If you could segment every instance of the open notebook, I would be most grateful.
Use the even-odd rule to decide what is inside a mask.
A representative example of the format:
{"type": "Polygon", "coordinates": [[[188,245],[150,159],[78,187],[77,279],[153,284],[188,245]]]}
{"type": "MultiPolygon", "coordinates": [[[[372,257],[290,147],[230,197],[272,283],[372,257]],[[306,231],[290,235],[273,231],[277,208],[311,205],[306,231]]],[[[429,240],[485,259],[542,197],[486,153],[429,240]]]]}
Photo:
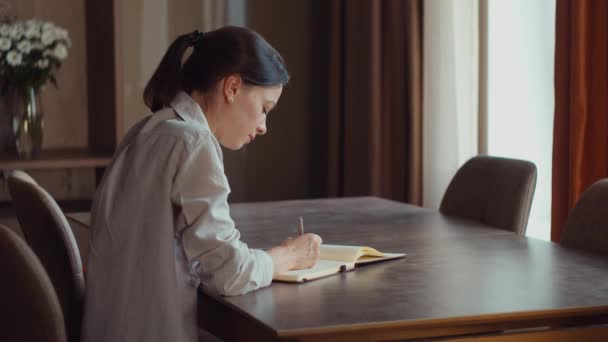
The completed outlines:
{"type": "Polygon", "coordinates": [[[336,274],[354,269],[358,265],[383,261],[404,257],[404,253],[383,253],[373,248],[364,246],[320,245],[320,260],[314,267],[306,269],[296,270],[289,271],[278,275],[273,278],[275,281],[300,283],[336,274]]]}

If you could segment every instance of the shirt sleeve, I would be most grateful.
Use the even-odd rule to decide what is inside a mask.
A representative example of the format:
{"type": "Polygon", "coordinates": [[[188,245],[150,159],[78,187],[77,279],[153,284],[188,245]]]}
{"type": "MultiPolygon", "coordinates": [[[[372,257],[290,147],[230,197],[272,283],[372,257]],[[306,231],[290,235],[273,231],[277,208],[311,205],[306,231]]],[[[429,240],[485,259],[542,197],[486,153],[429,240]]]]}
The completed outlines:
{"type": "Polygon", "coordinates": [[[181,230],[181,241],[187,261],[205,286],[223,295],[237,295],[270,285],[273,274],[273,263],[271,257],[264,251],[250,248],[240,240],[240,234],[230,216],[227,199],[230,192],[220,155],[219,146],[215,146],[210,133],[201,135],[186,153],[185,161],[178,170],[172,190],[173,205],[178,209],[178,215],[182,215],[186,225],[181,230]]]}

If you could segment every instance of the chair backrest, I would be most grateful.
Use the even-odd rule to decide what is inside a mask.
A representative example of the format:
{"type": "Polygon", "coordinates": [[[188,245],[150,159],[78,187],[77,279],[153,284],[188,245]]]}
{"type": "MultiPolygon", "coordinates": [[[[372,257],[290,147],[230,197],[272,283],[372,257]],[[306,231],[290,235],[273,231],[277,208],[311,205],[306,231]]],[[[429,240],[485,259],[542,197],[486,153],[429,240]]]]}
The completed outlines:
{"type": "Polygon", "coordinates": [[[52,197],[28,175],[21,171],[12,171],[8,177],[8,188],[14,204],[18,220],[26,241],[36,254],[44,266],[57,293],[63,312],[69,341],[78,341],[80,336],[84,291],[84,278],[81,259],[78,247],[72,231],[62,211],[52,197]]]}
{"type": "Polygon", "coordinates": [[[44,268],[37,257],[22,239],[8,228],[0,225],[0,270],[2,277],[0,284],[0,321],[2,326],[0,337],[1,341],[41,341],[62,342],[66,341],[66,335],[62,311],[54,288],[44,268]]]}
{"type": "Polygon", "coordinates": [[[451,181],[445,193],[439,210],[446,215],[462,217],[514,232],[520,235],[525,235],[530,210],[535,188],[537,175],[536,166],[532,163],[527,161],[487,156],[476,156],[465,163],[457,172],[451,181]]]}
{"type": "Polygon", "coordinates": [[[581,249],[597,253],[608,254],[608,214],[606,210],[608,206],[608,179],[603,179],[593,184],[583,193],[573,209],[570,212],[565,224],[560,243],[564,246],[574,248],[581,249]]]}

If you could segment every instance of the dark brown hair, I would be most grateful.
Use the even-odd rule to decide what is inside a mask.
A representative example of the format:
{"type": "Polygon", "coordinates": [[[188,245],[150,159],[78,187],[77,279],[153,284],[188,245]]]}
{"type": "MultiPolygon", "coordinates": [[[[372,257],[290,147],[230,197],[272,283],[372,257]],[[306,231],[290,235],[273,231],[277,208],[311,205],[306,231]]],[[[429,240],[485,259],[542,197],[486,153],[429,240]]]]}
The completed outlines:
{"type": "Polygon", "coordinates": [[[179,36],[170,46],[145,88],[143,96],[145,104],[154,112],[168,106],[178,92],[182,90],[188,93],[194,90],[205,92],[209,90],[219,81],[223,78],[233,74],[239,74],[246,84],[262,86],[284,86],[290,79],[283,59],[277,51],[257,33],[247,28],[230,26],[203,33],[197,31],[179,36]],[[193,52],[182,65],[185,51],[192,46],[193,52]]]}

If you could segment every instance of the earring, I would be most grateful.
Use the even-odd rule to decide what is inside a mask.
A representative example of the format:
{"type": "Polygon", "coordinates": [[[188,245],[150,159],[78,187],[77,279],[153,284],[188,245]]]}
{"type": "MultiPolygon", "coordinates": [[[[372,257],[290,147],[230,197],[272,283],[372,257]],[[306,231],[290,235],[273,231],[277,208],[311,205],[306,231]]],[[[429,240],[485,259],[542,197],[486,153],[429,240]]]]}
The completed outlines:
{"type": "Polygon", "coordinates": [[[234,99],[232,97],[227,100],[229,101],[227,102],[232,103],[234,99]]]}

